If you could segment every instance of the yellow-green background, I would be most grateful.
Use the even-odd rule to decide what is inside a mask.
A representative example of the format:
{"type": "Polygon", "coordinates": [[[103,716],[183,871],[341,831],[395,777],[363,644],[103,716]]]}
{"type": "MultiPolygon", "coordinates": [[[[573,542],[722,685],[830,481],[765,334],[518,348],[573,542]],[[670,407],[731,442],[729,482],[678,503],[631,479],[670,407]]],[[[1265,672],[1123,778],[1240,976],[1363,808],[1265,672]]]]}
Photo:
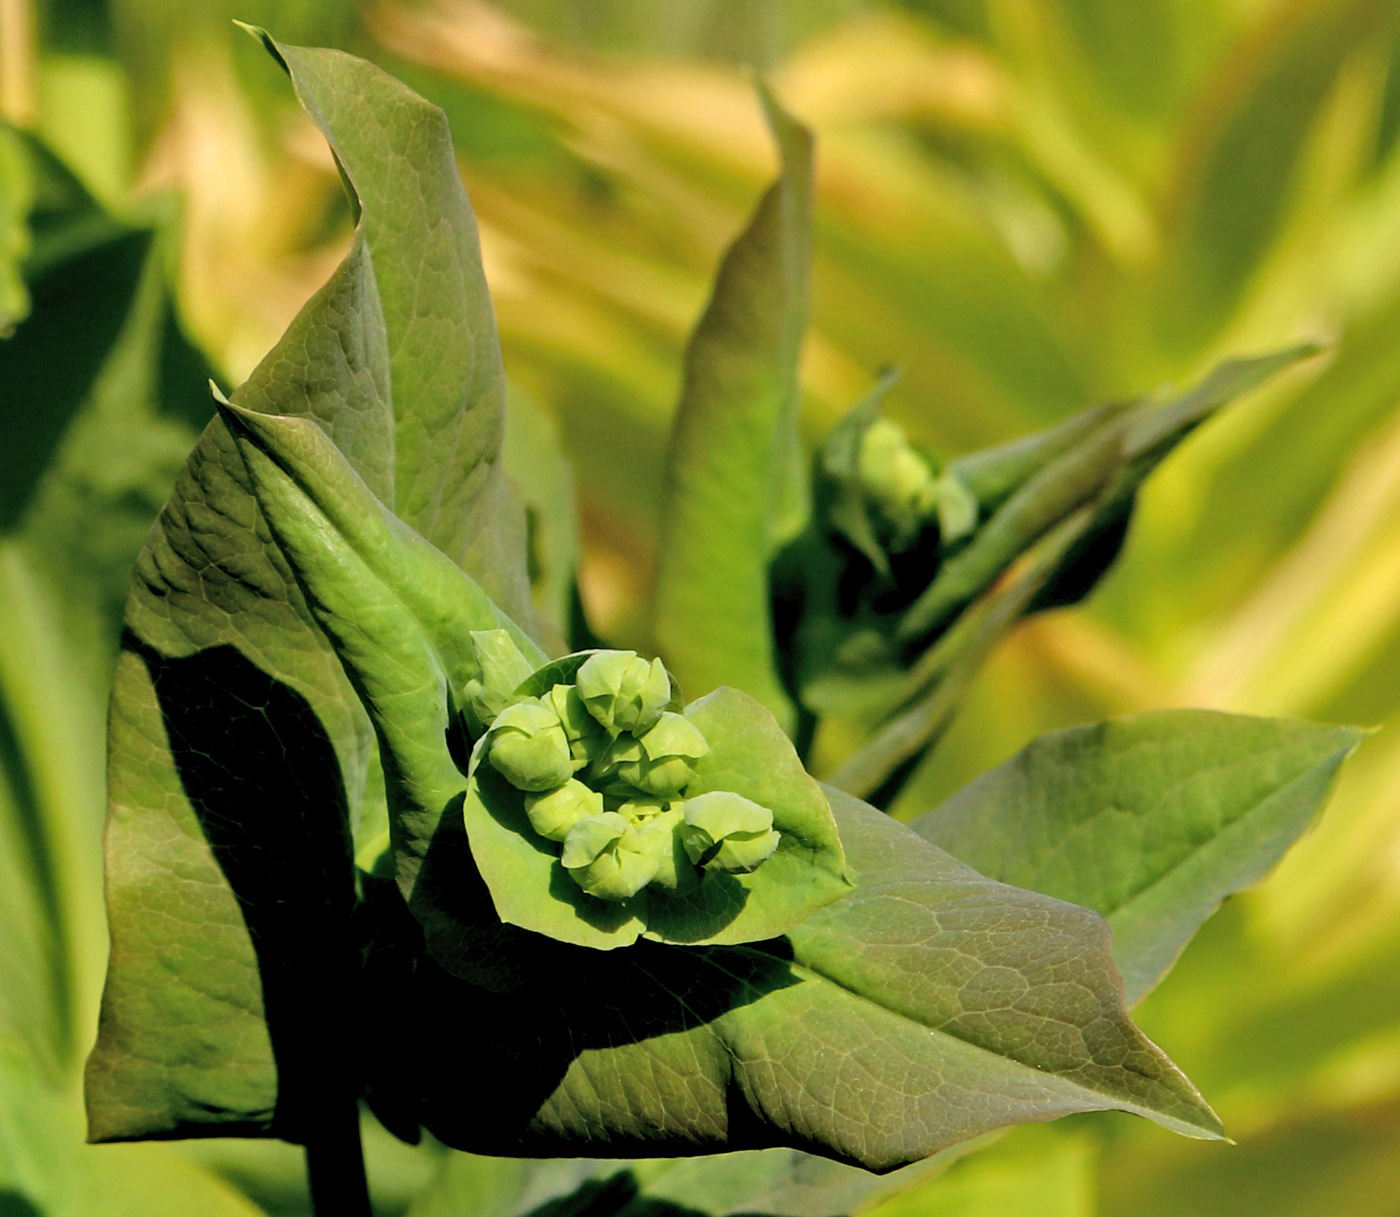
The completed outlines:
{"type": "MultiPolygon", "coordinates": [[[[746,65],[757,64],[818,137],[819,183],[812,325],[804,360],[805,428],[816,439],[889,362],[905,370],[890,409],[927,448],[950,456],[1044,424],[1090,401],[1186,381],[1219,357],[1320,338],[1329,351],[1201,431],[1152,480],[1121,564],[1087,606],[1026,624],[991,662],[955,728],[897,808],[916,813],[1044,730],[1138,708],[1189,705],[1381,726],[1352,763],[1324,820],[1262,888],[1229,902],[1138,1016],[1220,1110],[1237,1146],[1188,1143],[1124,1116],[1080,1118],[1018,1132],[888,1207],[888,1217],[1400,1215],[1400,695],[1400,6],[1397,0],[565,0],[356,5],[322,0],[0,0],[0,104],[6,118],[36,127],[118,211],[173,191],[182,217],[173,268],[186,324],[232,383],[245,375],[344,251],[350,223],[331,161],[276,69],[227,19],[261,22],[282,39],[346,47],[374,59],[447,108],[478,219],[510,375],[558,417],[577,468],[584,523],[583,596],[600,634],[637,647],[656,528],[661,450],[679,383],[679,356],[717,258],[774,168],[746,65]]],[[[192,1180],[210,1163],[272,1212],[300,1212],[296,1153],[226,1144],[80,1149],[72,1090],[0,1097],[0,1159],[9,1121],[53,1110],[54,1160],[84,1179],[62,1213],[157,1212],[134,1180],[160,1178],[169,1212],[250,1212],[240,1194],[192,1180]]],[[[54,693],[66,657],[40,654],[55,602],[3,580],[0,626],[44,696],[65,705],[58,746],[74,759],[54,799],[72,832],[73,947],[81,1011],[91,1014],[104,951],[95,870],[101,794],[99,689],[78,679],[54,693]]],[[[385,1212],[399,1212],[433,1163],[374,1135],[371,1158],[385,1212]]]]}

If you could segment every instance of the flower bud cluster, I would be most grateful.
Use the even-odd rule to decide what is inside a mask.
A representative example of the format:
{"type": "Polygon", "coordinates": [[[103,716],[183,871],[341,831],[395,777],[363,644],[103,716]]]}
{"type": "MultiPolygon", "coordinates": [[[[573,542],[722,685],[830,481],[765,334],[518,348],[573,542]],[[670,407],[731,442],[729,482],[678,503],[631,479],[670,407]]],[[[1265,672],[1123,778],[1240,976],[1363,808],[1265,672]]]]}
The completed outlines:
{"type": "Polygon", "coordinates": [[[486,761],[524,796],[525,815],[539,837],[560,845],[562,866],[585,893],[604,900],[624,901],[648,886],[676,892],[694,887],[708,871],[747,874],[772,855],[780,840],[771,811],[737,794],[717,791],[685,798],[697,762],[709,752],[709,744],[691,720],[665,709],[671,702],[671,680],[659,660],[647,661],[628,651],[598,651],[579,666],[572,684],[556,684],[540,697],[516,696],[491,717],[483,744],[486,761]]]}

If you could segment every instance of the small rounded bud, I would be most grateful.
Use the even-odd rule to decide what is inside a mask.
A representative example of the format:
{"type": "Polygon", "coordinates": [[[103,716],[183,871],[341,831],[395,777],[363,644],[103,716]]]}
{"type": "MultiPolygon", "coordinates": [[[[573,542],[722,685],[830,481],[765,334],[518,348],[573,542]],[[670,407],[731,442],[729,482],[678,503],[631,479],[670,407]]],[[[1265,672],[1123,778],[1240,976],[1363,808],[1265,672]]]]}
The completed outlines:
{"type": "Polygon", "coordinates": [[[581,768],[604,752],[609,741],[608,737],[601,725],[587,710],[574,685],[555,684],[544,698],[558,715],[577,768],[581,768]]]}
{"type": "Polygon", "coordinates": [[[602,796],[576,779],[572,779],[555,790],[527,794],[525,800],[526,815],[535,831],[549,840],[564,842],[571,828],[580,820],[604,812],[602,796]]]}
{"type": "Polygon", "coordinates": [[[485,631],[471,631],[471,636],[478,667],[478,675],[466,682],[462,692],[462,702],[473,734],[478,735],[490,726],[503,709],[513,700],[515,689],[531,674],[530,666],[505,629],[485,631]]]}
{"type": "Polygon", "coordinates": [[[575,676],[577,692],[591,715],[613,736],[621,732],[643,733],[655,724],[671,697],[670,679],[660,660],[646,661],[630,651],[599,651],[584,662],[575,676]]]}
{"type": "Polygon", "coordinates": [[[632,897],[656,876],[661,860],[661,852],[654,843],[644,842],[633,825],[623,816],[615,812],[604,812],[580,820],[570,829],[565,840],[561,862],[575,882],[588,894],[603,900],[620,901],[632,897]]]}
{"type": "Polygon", "coordinates": [[[656,724],[636,740],[634,746],[627,748],[625,757],[619,750],[614,752],[617,777],[642,791],[662,798],[678,794],[695,774],[694,762],[708,753],[710,747],[697,727],[681,715],[664,711],[656,724]]]}
{"type": "Polygon", "coordinates": [[[738,873],[752,872],[776,851],[781,836],[773,827],[773,817],[770,810],[740,795],[730,792],[717,791],[700,795],[685,802],[683,812],[685,822],[681,831],[684,848],[691,862],[707,869],[738,873]]]}
{"type": "Polygon", "coordinates": [[[554,710],[533,698],[507,707],[497,717],[490,730],[488,758],[493,767],[515,787],[524,791],[548,791],[564,785],[573,775],[574,765],[564,731],[554,710]]]}
{"type": "Polygon", "coordinates": [[[911,446],[902,427],[887,419],[875,420],[864,432],[857,460],[857,471],[860,487],[889,526],[898,545],[905,545],[912,541],[936,507],[938,499],[938,479],[926,459],[911,446]]]}
{"type": "MultiPolygon", "coordinates": [[[[679,805],[673,805],[671,809],[644,816],[635,822],[635,829],[644,852],[655,855],[658,860],[657,872],[651,881],[652,886],[674,892],[685,892],[696,885],[698,876],[685,851],[681,833],[684,826],[683,813],[679,805]]],[[[624,804],[619,813],[626,815],[629,805],[624,804]]]]}

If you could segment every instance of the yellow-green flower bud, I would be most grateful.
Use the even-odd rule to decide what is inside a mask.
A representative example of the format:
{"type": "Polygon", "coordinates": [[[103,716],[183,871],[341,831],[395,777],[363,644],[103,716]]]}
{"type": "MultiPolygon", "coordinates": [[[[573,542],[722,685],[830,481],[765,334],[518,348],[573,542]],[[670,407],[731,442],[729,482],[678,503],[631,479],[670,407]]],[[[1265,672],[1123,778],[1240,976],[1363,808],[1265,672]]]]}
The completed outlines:
{"type": "Polygon", "coordinates": [[[881,418],[875,420],[864,432],[857,460],[857,474],[861,488],[893,532],[896,545],[906,545],[916,537],[924,523],[935,509],[938,501],[938,481],[927,460],[911,446],[903,429],[891,420],[881,418]]]}
{"type": "Polygon", "coordinates": [[[636,739],[635,744],[613,752],[617,777],[642,791],[662,798],[678,794],[695,774],[694,762],[709,752],[709,746],[700,731],[687,719],[676,713],[664,712],[652,728],[636,739]]]}
{"type": "Polygon", "coordinates": [[[514,698],[514,691],[531,673],[530,665],[506,631],[502,630],[472,631],[471,636],[479,668],[478,676],[468,681],[463,690],[463,703],[474,735],[486,729],[514,698]]]}
{"type": "Polygon", "coordinates": [[[603,900],[620,901],[632,897],[656,876],[662,858],[654,842],[644,842],[635,827],[623,816],[615,812],[605,812],[581,819],[571,828],[565,840],[561,862],[575,882],[588,894],[603,900]]]}
{"type": "Polygon", "coordinates": [[[507,707],[496,718],[491,728],[488,741],[488,758],[493,767],[514,786],[523,791],[548,791],[564,785],[573,775],[574,765],[565,733],[557,715],[552,708],[533,698],[507,707]]]}
{"type": "Polygon", "coordinates": [[[571,828],[581,819],[604,812],[602,796],[576,779],[572,779],[555,790],[527,794],[525,800],[526,815],[535,831],[549,840],[564,842],[571,828]]]}
{"type": "Polygon", "coordinates": [[[707,869],[738,873],[751,872],[775,852],[781,836],[773,827],[773,817],[770,810],[736,793],[718,791],[699,795],[685,802],[683,812],[685,822],[681,831],[684,848],[692,863],[707,869]]]}
{"type": "Polygon", "coordinates": [[[544,698],[558,715],[577,768],[581,768],[604,751],[609,741],[601,725],[587,710],[573,685],[555,684],[544,698]]]}
{"type": "Polygon", "coordinates": [[[643,733],[656,723],[671,697],[670,679],[660,660],[646,661],[630,651],[599,651],[584,662],[575,676],[577,692],[591,715],[613,736],[622,732],[643,733]]]}
{"type": "MultiPolygon", "coordinates": [[[[655,855],[658,860],[657,872],[651,881],[651,886],[683,892],[696,885],[698,877],[695,868],[688,860],[681,837],[681,831],[684,827],[683,812],[679,805],[634,819],[634,827],[644,852],[655,855]]],[[[632,804],[625,804],[618,811],[625,816],[632,804]]]]}

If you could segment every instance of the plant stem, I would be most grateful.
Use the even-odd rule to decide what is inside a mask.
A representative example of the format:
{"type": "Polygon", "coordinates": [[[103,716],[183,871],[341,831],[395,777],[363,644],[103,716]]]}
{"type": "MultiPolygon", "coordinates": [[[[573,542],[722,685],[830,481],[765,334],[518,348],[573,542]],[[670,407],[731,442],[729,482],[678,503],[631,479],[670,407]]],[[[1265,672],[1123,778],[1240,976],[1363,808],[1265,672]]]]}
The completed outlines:
{"type": "Polygon", "coordinates": [[[358,1106],[353,1101],[328,1109],[315,1134],[306,1141],[305,1148],[308,1179],[314,1213],[319,1217],[372,1217],[359,1125],[358,1106]]]}

